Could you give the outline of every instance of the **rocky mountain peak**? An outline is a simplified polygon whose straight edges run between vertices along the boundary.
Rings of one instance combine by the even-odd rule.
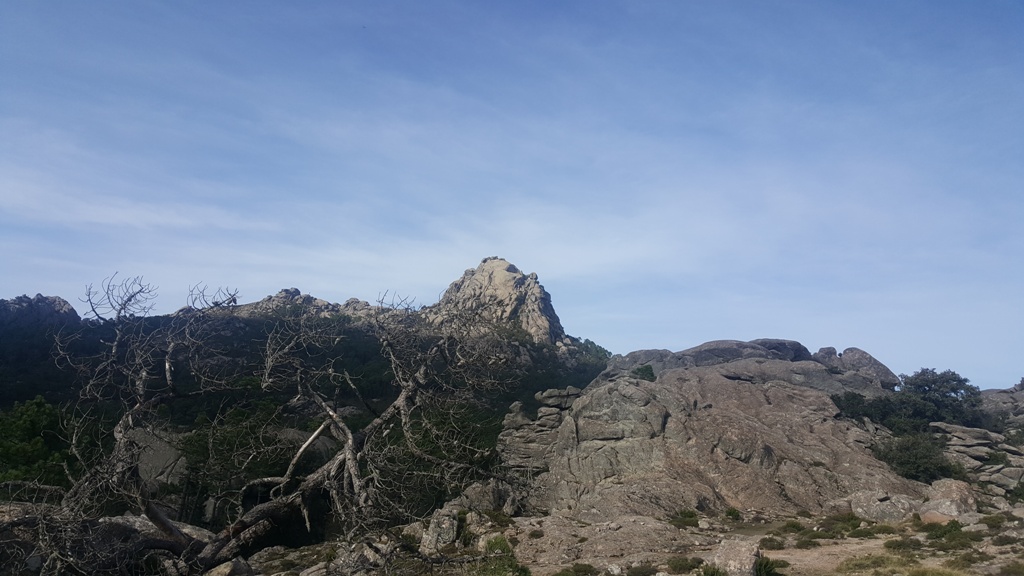
[[[77,323],[81,320],[75,309],[65,300],[59,297],[37,294],[34,298],[24,295],[8,300],[0,300],[0,327],[16,326],[27,327],[42,327]]]
[[[539,282],[536,273],[525,274],[508,261],[498,257],[490,257],[484,259],[477,268],[466,270],[462,277],[451,284],[437,304],[429,308],[429,315],[441,321],[449,317],[452,311],[479,313],[485,320],[507,324],[525,331],[537,343],[553,344],[567,337],[552,306],[550,295]]]

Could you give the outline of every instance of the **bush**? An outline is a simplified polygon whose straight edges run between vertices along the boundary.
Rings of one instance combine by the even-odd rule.
[[[950,462],[943,453],[943,444],[927,433],[916,433],[894,438],[874,448],[874,453],[877,458],[887,463],[894,472],[906,478],[926,483],[942,478],[965,478],[965,473],[963,468]]]
[[[497,536],[487,541],[486,546],[486,552],[489,554],[511,554],[513,553],[511,545],[504,536]]]
[[[820,524],[819,529],[829,532],[837,536],[849,531],[859,528],[863,521],[854,514],[850,513],[833,515],[826,518]]]
[[[779,576],[783,573],[780,572],[781,569],[789,566],[789,563],[781,560],[775,560],[765,557],[761,557],[756,560],[754,566],[754,576]]]
[[[729,507],[725,512],[725,516],[730,520],[735,521],[739,521],[742,517],[740,512],[734,507]]]
[[[804,530],[805,526],[799,522],[794,520],[789,520],[780,528],[780,532],[787,533],[798,533]]]
[[[962,528],[962,524],[955,520],[951,520],[945,524],[932,523],[926,524],[921,527],[922,531],[927,533],[928,539],[941,539],[953,533],[961,532]]]
[[[815,540],[809,539],[799,539],[794,543],[794,547],[798,549],[808,549],[813,548],[820,547],[821,544]]]
[[[656,380],[656,377],[652,366],[646,364],[636,368],[631,371],[631,375],[640,379],[652,382]]]
[[[904,553],[919,550],[923,547],[923,544],[917,539],[904,536],[903,537],[886,541],[883,545],[886,549],[896,553]]]
[[[674,526],[681,529],[687,527],[698,527],[699,520],[695,511],[691,509],[685,509],[677,512],[667,520],[669,523]]]
[[[981,518],[980,522],[986,525],[990,529],[995,530],[1001,527],[1007,520],[1005,516],[997,514],[991,515]]]
[[[779,550],[784,549],[785,545],[784,540],[774,537],[768,536],[763,538],[759,542],[759,548],[766,550]]]
[[[944,562],[943,565],[950,568],[961,569],[965,569],[982,562],[992,560],[995,556],[973,550],[971,550],[959,555]]]
[[[898,572],[897,568],[901,568],[911,564],[915,564],[916,560],[911,559],[899,556],[885,555],[867,555],[865,556],[856,556],[843,560],[837,567],[837,572],[865,572],[869,570],[877,570],[883,568],[889,569],[886,573],[891,573]]]
[[[1017,562],[1013,562],[1004,566],[998,571],[998,576],[1024,576],[1024,564]]]
[[[670,573],[677,574],[681,574],[688,573],[701,566],[704,562],[703,558],[695,557],[689,558],[682,556],[678,556],[669,559],[667,563]]]
[[[538,539],[543,538],[545,534],[543,530],[538,529],[534,529],[527,533],[528,538],[533,539]]]

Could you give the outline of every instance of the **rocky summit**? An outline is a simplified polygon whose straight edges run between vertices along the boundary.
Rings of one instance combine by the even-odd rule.
[[[436,305],[428,308],[430,316],[439,321],[456,318],[457,314],[478,314],[485,320],[522,329],[537,344],[557,344],[567,337],[552,305],[550,295],[539,282],[537,273],[525,274],[506,260],[496,257],[484,258],[477,268],[467,270],[461,278],[452,283]]]

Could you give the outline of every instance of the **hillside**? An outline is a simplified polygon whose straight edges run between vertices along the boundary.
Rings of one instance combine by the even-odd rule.
[[[1013,559],[1010,539],[1020,537],[1024,470],[1019,389],[977,395],[966,383],[941,400],[985,413],[999,431],[968,427],[965,419],[929,423],[928,399],[864,350],[824,348],[814,353],[792,340],[713,341],[679,352],[644,350],[611,357],[596,344],[566,334],[540,279],[499,258],[488,258],[456,280],[435,305],[414,309],[351,300],[337,305],[290,288],[248,304],[231,295],[200,296],[172,315],[137,315],[148,287],[137,278],[105,285],[84,319],[62,298],[39,296],[0,301],[0,421],[8,432],[0,451],[8,503],[0,505],[1,560],[9,573],[320,574],[419,573],[429,568],[454,573],[520,573],[524,565],[540,576],[587,565],[614,575],[640,565],[673,569],[669,562],[688,555],[749,575],[760,547],[800,546],[809,541],[851,550],[835,560],[886,547],[852,545],[861,538],[916,539],[928,554],[975,555],[981,571],[993,572]],[[886,448],[924,437],[956,477],[916,481],[897,475],[895,463],[879,459]],[[950,526],[949,533],[976,534],[945,550],[917,534],[934,529],[919,520]],[[895,415],[919,427],[906,432],[880,425]],[[34,434],[49,440],[27,450]]]

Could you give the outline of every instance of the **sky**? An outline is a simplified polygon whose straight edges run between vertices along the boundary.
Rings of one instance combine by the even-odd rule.
[[[329,301],[376,300],[385,292],[433,304],[448,285],[486,256],[501,256],[540,277],[567,332],[621,353],[648,348],[680,350],[714,339],[787,338],[816,349],[861,347],[898,373],[951,368],[982,388],[1010,388],[1024,377],[1024,5],[1018,1],[570,1],[100,2],[6,0],[0,4],[0,299],[38,293],[62,296],[80,309],[85,287],[114,274],[143,277],[159,288],[158,313],[178,309],[192,285],[229,286],[250,302],[291,286]]]

